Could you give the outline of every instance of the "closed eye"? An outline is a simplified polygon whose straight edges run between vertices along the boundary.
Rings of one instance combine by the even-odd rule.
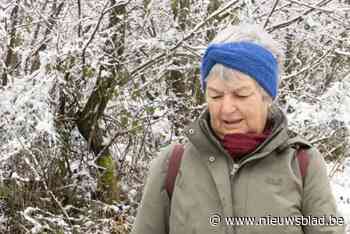
[[[238,94],[240,95],[235,95],[239,98],[246,98],[250,96],[251,95],[242,95]]]
[[[241,98],[245,98],[250,96],[254,93],[253,92],[248,90],[246,91],[242,91],[235,94],[237,97]]]
[[[223,96],[211,96],[212,99],[218,99],[222,97]]]

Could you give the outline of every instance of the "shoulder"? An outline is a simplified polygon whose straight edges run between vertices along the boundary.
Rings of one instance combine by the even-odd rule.
[[[150,164],[150,170],[161,169],[161,171],[167,170],[167,169],[169,162],[169,161],[174,150],[176,145],[181,145],[179,146],[183,147],[184,151],[183,153],[187,155],[190,151],[191,152],[196,149],[189,140],[187,142],[183,144],[177,143],[172,143],[162,148],[152,160]]]
[[[297,134],[288,140],[294,147],[300,151],[301,150],[303,150],[306,154],[309,159],[309,160],[318,161],[323,161],[323,157],[319,150],[309,141],[303,137],[298,134]]]
[[[303,137],[297,134],[292,137],[288,139],[287,144],[288,144],[292,147],[294,147],[299,150],[297,151],[303,150],[306,154],[307,158],[308,156],[309,161],[324,161],[323,158],[322,154],[319,151],[312,143]]]
[[[320,173],[327,174],[326,164],[323,156],[317,148],[309,141],[299,135],[297,135],[287,141],[291,142],[292,147],[295,147],[297,151],[296,156],[301,156],[302,153],[304,157],[304,160],[303,157],[298,157],[299,165],[301,167],[303,163],[306,168],[305,169],[305,174],[311,176],[309,175]]]
[[[287,145],[288,145],[299,148],[308,149],[312,148],[313,147],[312,143],[299,134],[289,129],[287,131],[288,138],[289,137],[285,143]]]
[[[150,164],[149,174],[166,174],[167,168],[168,168],[168,164],[171,154],[173,147],[174,149],[174,144],[170,144],[170,145],[163,147],[152,160]]]
[[[285,151],[283,150],[294,148],[296,153],[294,155],[295,157],[299,155],[300,157],[300,153],[303,153],[306,158],[307,162],[307,164],[316,164],[315,166],[325,167],[323,165],[325,164],[324,159],[322,155],[318,149],[309,141],[300,135],[293,132],[291,134],[289,131],[288,135],[291,136],[282,144],[278,147],[278,151],[283,152]]]

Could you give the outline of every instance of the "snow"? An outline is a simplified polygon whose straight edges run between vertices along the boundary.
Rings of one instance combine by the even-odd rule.
[[[288,105],[295,109],[294,113],[288,114],[288,118],[294,123],[302,123],[308,121],[309,125],[314,125],[327,124],[331,120],[337,120],[346,123],[349,128],[350,126],[350,98],[348,92],[345,91],[349,89],[349,84],[345,81],[341,82],[335,82],[328,90],[325,94],[318,98],[317,103],[313,104],[308,103],[296,98],[290,97],[288,99]],[[332,103],[332,105],[327,105],[327,103]]]
[[[18,180],[18,181],[29,182],[30,179],[28,178],[24,178],[17,174],[17,172],[14,172],[11,176],[11,178]]]
[[[350,161],[349,157],[342,165],[343,169],[341,171],[337,171],[331,178],[331,185],[337,204],[339,210],[341,214],[345,218],[345,222],[350,225]],[[334,164],[329,162],[328,167],[329,171],[333,168]],[[350,226],[349,227],[346,233],[350,233]]]
[[[163,144],[171,140],[171,125],[168,120],[161,120],[157,122],[157,124],[152,125],[152,132],[154,135],[155,139],[161,144]]]
[[[39,210],[31,207],[27,207],[23,212],[20,212],[23,217],[33,225],[33,227],[31,229],[31,233],[36,234],[36,233],[40,233],[43,229],[44,227],[35,219],[31,217],[31,213],[36,211]]]

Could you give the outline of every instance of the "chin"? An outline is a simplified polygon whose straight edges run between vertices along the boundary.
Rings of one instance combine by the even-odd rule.
[[[249,129],[245,128],[247,127],[243,127],[241,128],[237,128],[228,130],[227,132],[234,133],[245,133],[249,132]]]

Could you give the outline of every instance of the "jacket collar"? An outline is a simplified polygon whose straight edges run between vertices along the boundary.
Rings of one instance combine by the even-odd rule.
[[[186,128],[185,132],[187,136],[190,141],[196,148],[202,154],[223,154],[229,157],[229,155],[223,147],[211,128],[210,123],[210,118],[209,113],[207,108],[200,116],[196,121],[191,124]],[[269,115],[269,120],[272,124],[272,132],[270,136],[250,154],[243,157],[242,160],[250,157],[250,156],[262,153],[267,155],[268,154],[280,146],[289,139],[287,127],[287,121],[286,117],[283,113],[277,106],[273,105],[270,110]]]

